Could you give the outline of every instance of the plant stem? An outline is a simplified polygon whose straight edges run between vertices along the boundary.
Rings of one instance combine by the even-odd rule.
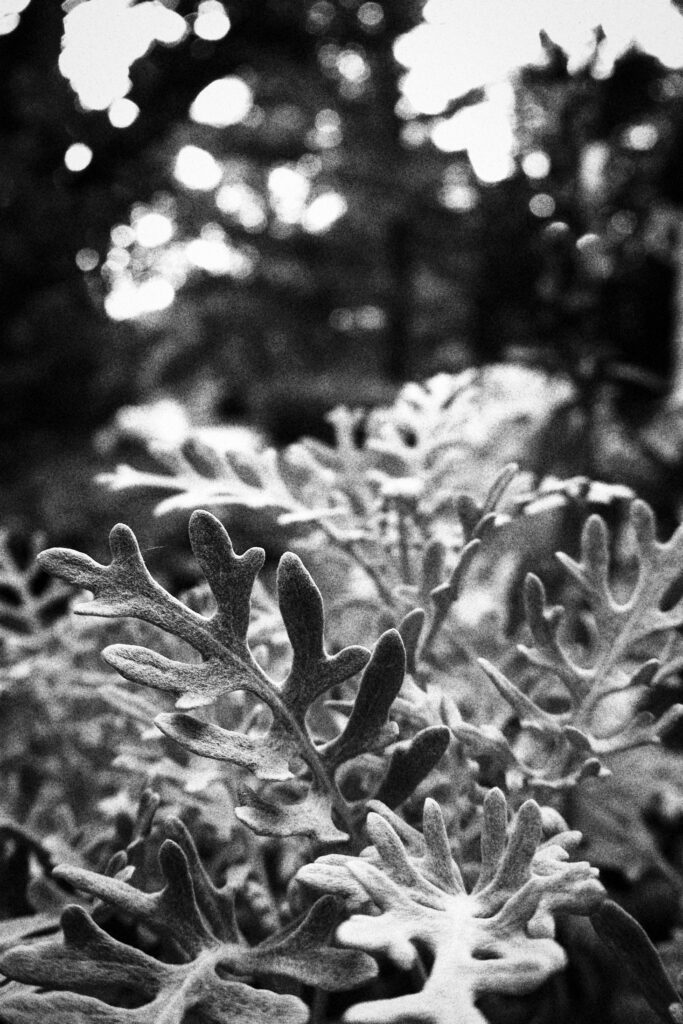
[[[347,554],[369,577],[375,586],[380,596],[392,611],[395,604],[392,592],[383,581],[375,565],[368,560],[360,549],[357,543],[342,536],[329,524],[321,521],[319,526],[332,542]]]
[[[325,1024],[328,999],[328,993],[320,988],[315,988],[313,996],[309,1024]]]

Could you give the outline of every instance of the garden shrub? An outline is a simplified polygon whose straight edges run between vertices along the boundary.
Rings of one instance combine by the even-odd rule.
[[[66,548],[39,555],[40,571],[92,596],[76,598],[77,618],[47,612],[65,598],[61,583],[33,585],[36,570],[3,556],[3,702],[27,751],[3,755],[0,869],[9,898],[2,911],[0,1021],[219,1023],[250,1021],[460,1024],[523,1020],[682,1020],[683,1007],[654,945],[634,918],[612,900],[661,878],[674,906],[681,888],[680,628],[683,624],[683,527],[662,542],[651,509],[625,488],[586,480],[542,479],[509,463],[494,474],[490,435],[506,436],[508,405],[488,411],[472,375],[406,387],[393,406],[362,421],[347,409],[334,414],[337,444],[305,441],[279,453],[258,444],[249,459],[198,440],[165,457],[167,472],[156,478],[119,468],[109,483],[171,491],[160,512],[205,504],[222,515],[249,508],[265,517],[254,522],[299,551],[283,553],[272,581],[258,546],[237,553],[224,524],[209,510],[193,510],[189,523],[190,546],[205,581],[179,598],[152,578],[132,529],[113,527],[109,565]],[[679,936],[666,925],[665,964],[678,965]],[[478,401],[480,442],[468,435]],[[39,723],[44,746],[30,739]]]

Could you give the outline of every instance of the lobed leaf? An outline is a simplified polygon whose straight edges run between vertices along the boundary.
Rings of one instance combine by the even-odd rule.
[[[340,901],[329,895],[317,901],[294,929],[250,949],[238,931],[231,892],[217,889],[209,879],[185,826],[175,818],[165,825],[168,837],[160,849],[159,862],[165,885],[159,892],[143,892],[122,879],[69,867],[59,869],[58,876],[161,935],[176,948],[172,963],[159,959],[106,933],[80,906],[67,907],[62,916],[63,940],[12,949],[0,960],[0,968],[7,977],[51,991],[11,995],[1,1000],[0,1017],[9,1024],[18,1024],[47,1015],[60,1023],[106,1021],[115,1024],[183,1024],[190,1016],[199,1024],[278,1022],[305,1024],[309,1011],[298,997],[251,986],[249,979],[282,978],[333,990],[348,989],[371,980],[378,973],[375,963],[366,953],[330,948],[329,940],[340,915]],[[122,991],[131,1007],[120,1006]],[[148,800],[147,817],[154,811]]]
[[[627,599],[621,602],[614,597],[609,578],[609,535],[604,520],[598,515],[591,515],[584,526],[581,543],[581,558],[579,562],[560,552],[556,557],[579,586],[589,604],[594,621],[593,638],[586,665],[578,664],[560,633],[561,618],[558,609],[545,610],[545,598],[538,580],[531,579],[526,587],[527,616],[537,647],[523,650],[533,663],[555,669],[570,686],[572,675],[578,695],[583,697],[596,683],[600,683],[632,646],[647,637],[683,624],[683,596],[669,605],[668,598],[683,575],[683,527],[679,527],[665,544],[656,541],[654,514],[646,503],[637,499],[630,506],[630,523],[635,535],[638,549],[638,576]]]
[[[352,828],[352,813],[336,786],[335,771],[343,763],[370,749],[381,750],[394,740],[397,730],[388,720],[389,708],[401,685],[406,659],[398,633],[391,641],[381,641],[372,669],[363,677],[349,721],[341,736],[319,746],[307,722],[308,709],[325,693],[365,668],[371,656],[366,647],[350,646],[331,656],[325,649],[323,601],[317,587],[298,557],[289,553],[282,558],[278,571],[279,608],[293,651],[291,669],[282,684],[270,678],[256,662],[248,645],[251,593],[264,558],[262,550],[253,548],[237,556],[225,528],[208,512],[194,512],[190,522],[190,541],[216,602],[216,611],[202,616],[170,595],[149,576],[132,531],[121,525],[111,534],[112,562],[105,567],[76,552],[56,550],[44,554],[44,566],[94,592],[94,601],[84,609],[89,613],[134,616],[164,628],[190,644],[201,656],[201,662],[180,662],[141,646],[113,645],[105,649],[104,659],[130,681],[172,694],[181,712],[211,705],[233,691],[247,690],[270,709],[273,721],[265,735],[256,737],[183,714],[161,714],[156,724],[167,735],[198,755],[234,764],[267,783],[292,778],[291,765],[297,758],[313,792],[293,812],[284,800],[280,808],[252,793],[241,813],[260,833],[315,835],[319,841],[338,841],[343,834],[329,818],[333,806],[345,827]],[[417,782],[430,768],[419,739],[411,760],[415,765],[401,783],[407,794],[411,778]]]
[[[423,948],[428,951],[432,967],[420,993],[356,1004],[344,1020],[398,1023],[414,1019],[429,1024],[458,1024],[485,1021],[476,1006],[483,994],[521,995],[532,992],[566,965],[565,951],[554,939],[555,915],[568,913],[585,914],[595,911],[605,895],[594,871],[587,863],[568,863],[566,848],[576,844],[575,834],[561,834],[543,845],[540,808],[533,800],[524,804],[516,818],[509,839],[506,835],[507,808],[502,792],[493,790],[485,799],[482,835],[482,871],[475,889],[468,895],[457,865],[452,859],[441,811],[433,800],[425,805],[422,843],[405,842],[393,826],[390,810],[369,815],[368,830],[373,846],[359,857],[343,855],[327,856],[300,870],[298,877],[309,886],[348,895],[355,912],[337,931],[337,940],[344,946],[386,956],[401,970],[411,970]],[[363,893],[374,907],[374,913],[364,908]],[[422,854],[415,856],[416,845],[422,847]]]
[[[324,649],[324,621],[322,597],[312,578],[296,555],[288,553],[282,557],[278,570],[278,588],[281,614],[293,649],[293,662],[289,675],[282,688],[282,701],[298,722],[302,722],[306,711],[313,702],[333,686],[342,682],[362,669],[369,659],[369,652],[363,647],[348,647],[331,657]]]
[[[286,804],[280,801],[266,799],[245,785],[239,793],[243,804],[235,808],[236,817],[259,835],[276,836],[301,835],[311,837],[323,843],[335,843],[344,842],[349,838],[347,833],[336,827],[332,819],[333,804],[330,794],[311,787],[302,801]]]
[[[589,917],[597,934],[619,960],[619,965],[631,982],[635,984],[650,1006],[662,1020],[669,1024],[675,1018],[671,1011],[672,1006],[683,1008],[679,994],[672,984],[656,950],[643,928],[629,913],[612,900],[608,899]]]
[[[344,731],[324,748],[323,756],[328,763],[335,766],[369,750],[377,749],[380,744],[385,744],[395,737],[395,732],[388,732],[388,715],[391,707],[402,686],[406,664],[406,654],[400,634],[395,630],[389,630],[380,637],[364,670],[350,716]]]
[[[161,731],[187,749],[204,757],[228,762],[251,771],[257,778],[265,780],[285,780],[293,777],[289,767],[287,753],[278,748],[271,737],[252,738],[241,733],[229,731],[213,724],[200,721],[188,715],[176,713],[165,713],[157,716],[154,721]]]
[[[411,740],[395,747],[386,774],[375,798],[391,807],[396,807],[406,799],[439,762],[449,746],[451,735],[450,730],[444,726],[429,726],[417,733]]]
[[[589,516],[582,533],[580,562],[558,552],[558,559],[573,578],[589,611],[584,623],[587,639],[580,644],[569,627],[565,608],[548,605],[543,583],[531,573],[526,577],[524,589],[525,615],[535,644],[518,648],[527,661],[563,683],[568,695],[568,709],[550,713],[485,659],[478,661],[495,687],[516,713],[524,739],[512,751],[511,768],[520,773],[529,785],[555,789],[568,788],[589,775],[608,774],[599,758],[646,744],[658,744],[662,735],[680,720],[683,710],[675,704],[657,720],[651,712],[637,711],[637,696],[646,692],[662,674],[658,659],[651,657],[639,664],[643,641],[663,643],[656,635],[683,625],[683,596],[678,596],[683,575],[683,526],[665,544],[656,541],[654,515],[644,502],[635,500],[630,507],[630,524],[637,542],[638,574],[626,599],[616,598],[610,578],[609,533],[601,516]],[[459,727],[457,731],[476,752],[490,752],[482,726]],[[614,698],[629,691],[635,696],[618,703]],[[526,747],[527,756],[517,755]]]

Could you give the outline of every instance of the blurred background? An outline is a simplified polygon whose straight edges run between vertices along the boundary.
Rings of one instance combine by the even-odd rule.
[[[307,433],[330,439],[326,413],[340,404],[365,408],[390,403],[403,382],[490,364],[523,364],[571,385],[571,400],[548,408],[541,469],[566,476],[579,473],[632,485],[670,519],[678,518],[683,474],[683,4],[665,0],[195,0],[0,0],[0,520],[12,531],[44,530],[52,541],[97,548],[116,516],[115,500],[92,480],[140,435],[179,444],[193,426],[229,424],[253,427],[279,446]]]

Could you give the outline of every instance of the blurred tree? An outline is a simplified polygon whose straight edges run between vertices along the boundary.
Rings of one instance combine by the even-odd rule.
[[[175,305],[156,321],[164,336],[165,379],[187,379],[188,364],[202,368],[199,390],[204,391],[207,365],[213,379],[223,380],[222,412],[247,410],[285,439],[314,424],[319,430],[322,411],[341,400],[370,402],[387,395],[386,385],[423,371],[437,341],[456,331],[464,346],[469,329],[466,302],[454,300],[453,263],[467,263],[458,234],[458,220],[438,199],[448,158],[437,150],[407,144],[398,110],[400,69],[392,53],[395,39],[419,21],[420,3],[403,0],[383,7],[376,3],[251,4],[246,11],[230,8],[231,30],[216,47],[224,75],[197,97],[187,117],[162,142],[163,163],[176,172],[165,193],[132,211],[126,257],[115,244],[103,268],[109,279],[108,307],[113,316],[131,316],[162,276],[174,286]],[[158,246],[140,238],[139,225],[164,217]]]
[[[322,412],[338,402],[371,403],[385,397],[396,382],[431,371],[510,357],[544,361],[572,373],[587,409],[606,380],[636,381],[643,393],[661,395],[673,358],[675,247],[681,75],[636,50],[611,65],[601,60],[603,33],[596,33],[594,50],[578,63],[544,33],[537,61],[493,82],[488,56],[468,84],[443,84],[443,67],[420,72],[434,92],[418,103],[406,47],[439,0],[298,0],[194,0],[67,0],[63,10],[32,0],[14,30],[0,37],[0,80],[6,100],[0,115],[0,319],[3,333],[0,461],[7,477],[24,458],[40,469],[40,489],[53,477],[55,445],[65,453],[122,405],[172,391],[192,406],[196,417],[248,415],[285,440],[319,426]],[[113,59],[115,86],[108,97],[105,70]],[[576,448],[576,462],[587,472],[586,445]],[[625,410],[636,408],[631,386]]]
[[[680,405],[680,374],[683,363],[677,294],[682,276],[680,245],[681,197],[676,191],[682,167],[678,140],[683,98],[683,75],[633,46],[625,52],[606,75],[599,64],[606,36],[597,29],[592,50],[578,68],[569,69],[567,55],[546,38],[547,67],[522,69],[516,89],[520,165],[528,181],[528,220],[533,223],[532,248],[536,265],[528,297],[530,318],[536,329],[525,358],[566,371],[577,384],[577,401],[548,424],[548,462],[558,472],[579,472],[603,478],[626,480],[671,515],[681,487],[675,483],[683,453],[683,433],[678,413],[666,411]]]
[[[175,303],[161,325],[168,374],[185,379],[189,359],[197,365],[219,364],[225,384],[223,411],[246,408],[279,423],[282,439],[306,426],[300,419],[307,402],[316,422],[321,408],[348,394],[370,400],[379,393],[367,381],[397,381],[432,369],[526,353],[569,371],[581,386],[594,367],[620,363],[619,374],[660,395],[672,365],[673,259],[652,236],[652,214],[667,202],[660,174],[678,112],[677,73],[634,49],[606,68],[598,66],[605,35],[597,30],[593,52],[571,67],[566,53],[543,32],[539,60],[513,76],[508,85],[471,89],[426,114],[410,106],[402,89],[397,45],[420,20],[421,3],[381,4],[321,0],[304,5],[266,4],[258,14],[258,44],[237,51],[242,62],[227,59],[251,25],[235,10],[223,57],[225,76],[198,97],[189,115],[165,138],[162,160],[177,173],[155,205],[132,212],[128,265],[119,251],[106,263],[113,316],[132,315],[140,285],[171,278]],[[151,212],[168,218],[168,237],[155,246],[135,241],[135,222]],[[463,116],[470,116],[469,142],[456,128],[454,144],[447,132]],[[509,153],[495,156],[492,136],[510,134]],[[501,95],[510,102],[510,125],[502,123]],[[291,378],[283,380],[279,367],[286,351]],[[490,142],[475,152],[476,134]],[[297,422],[285,424],[286,404]]]

